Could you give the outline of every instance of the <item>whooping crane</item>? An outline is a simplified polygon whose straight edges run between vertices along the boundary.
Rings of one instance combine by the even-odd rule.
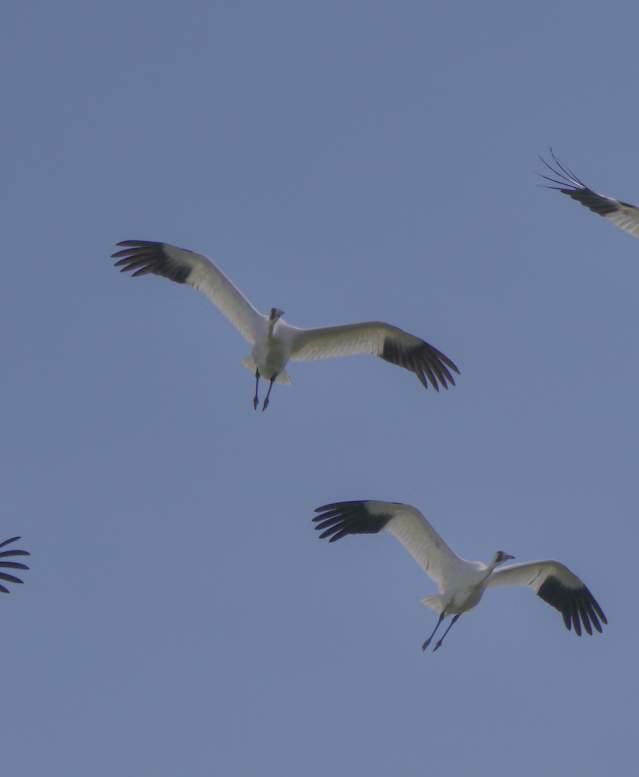
[[[636,237],[639,237],[639,208],[632,204],[611,198],[593,191],[568,168],[559,161],[550,148],[550,153],[557,168],[554,167],[541,157],[540,159],[556,178],[541,174],[541,177],[555,185],[549,186],[547,188],[555,189],[571,197],[594,212],[607,219],[621,229]]]
[[[213,262],[203,255],[165,243],[135,240],[127,240],[116,244],[123,249],[112,254],[121,272],[130,271],[134,277],[151,273],[166,277],[178,283],[186,283],[205,294],[215,304],[253,347],[250,355],[242,363],[255,374],[254,409],[259,405],[258,390],[260,377],[270,382],[262,410],[266,410],[274,382],[291,383],[285,367],[289,360],[304,361],[359,354],[371,354],[414,372],[425,388],[430,384],[435,390],[456,384],[450,371],[459,373],[458,368],[449,358],[425,341],[397,327],[381,322],[369,322],[305,330],[287,324],[283,319],[283,311],[272,307],[268,316],[261,314]]]
[[[496,570],[497,566],[514,557],[503,551],[497,551],[488,565],[481,562],[464,560],[456,555],[433,528],[420,511],[407,504],[378,501],[361,501],[357,500],[327,504],[316,509],[317,516],[313,518],[321,537],[333,542],[349,534],[376,533],[386,529],[402,544],[415,560],[438,585],[439,595],[424,598],[423,603],[433,609],[439,616],[434,630],[421,646],[426,650],[444,618],[453,615],[452,621],[432,651],[439,649],[446,635],[461,615],[477,605],[487,587],[507,585],[531,587],[538,596],[561,612],[567,629],[573,628],[579,637],[584,627],[588,634],[592,634],[592,625],[600,633],[607,620],[601,608],[581,579],[558,561],[540,561],[517,564]]]
[[[5,559],[13,557],[29,556],[30,555],[27,551],[16,549],[0,550],[0,569],[28,570],[30,568],[21,562],[11,561],[6,561]],[[0,571],[0,580],[9,583],[21,584],[23,581],[14,575]],[[0,549],[4,548],[10,544],[21,539],[18,535],[0,543]],[[0,583],[0,592],[9,593],[9,589]]]

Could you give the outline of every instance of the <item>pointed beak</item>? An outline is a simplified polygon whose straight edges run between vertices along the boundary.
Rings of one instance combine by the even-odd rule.
[[[280,309],[276,308],[271,308],[269,319],[274,322],[276,321],[284,315],[284,311]]]

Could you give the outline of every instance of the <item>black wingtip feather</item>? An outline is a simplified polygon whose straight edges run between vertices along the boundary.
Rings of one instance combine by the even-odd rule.
[[[558,578],[551,575],[543,582],[536,595],[561,612],[566,628],[575,632],[578,636],[582,636],[582,626],[589,635],[593,634],[592,626],[597,632],[602,633],[600,620],[607,625],[606,618],[601,608],[587,587],[583,585],[578,588],[571,588],[563,584]]]
[[[29,567],[27,565],[20,562],[5,561],[0,562],[0,567],[10,569],[29,570]]]
[[[581,204],[600,216],[605,217],[619,210],[620,206],[635,208],[632,204],[622,202],[598,193],[593,190],[573,173],[567,166],[560,161],[550,148],[550,152],[557,169],[540,156],[540,159],[556,179],[540,173],[540,177],[557,185],[546,187],[558,190]]]
[[[22,538],[19,536],[14,536],[0,543],[0,548],[5,546],[16,541],[20,540]]]
[[[329,542],[335,542],[348,534],[375,533],[381,531],[393,516],[389,514],[370,514],[367,501],[348,501],[339,503],[331,503],[315,509],[315,513],[322,513],[313,517],[312,521],[316,523],[315,530],[321,532],[319,539],[329,539]]]
[[[0,572],[0,579],[10,583],[18,584],[22,584],[24,582],[19,578],[11,574]]]
[[[157,241],[135,240],[124,240],[115,244],[119,247],[155,247],[160,246],[163,244]]]
[[[32,555],[27,551],[22,549],[14,548],[11,548],[0,551],[0,559],[11,557],[25,557]],[[0,548],[5,547],[10,543],[8,542],[13,542],[21,538],[17,537],[7,541],[0,543]]]
[[[408,345],[393,336],[388,336],[384,341],[381,358],[395,365],[414,372],[424,387],[432,386],[437,392],[441,387],[448,390],[449,384],[454,386],[455,382],[449,370],[460,374],[458,367],[449,358],[425,341],[414,338],[416,345]]]
[[[189,261],[177,259],[167,253],[163,243],[159,242],[132,240],[120,241],[117,245],[125,248],[112,254],[112,258],[119,260],[113,264],[123,272],[131,272],[132,277],[138,277],[148,274],[154,274],[165,277],[178,283],[185,283],[193,268]]]
[[[27,565],[20,562],[5,560],[8,558],[29,556],[30,552],[20,549],[15,548],[0,551],[0,569],[8,569],[25,571],[29,569]],[[16,576],[7,572],[0,571],[0,579],[6,583],[19,584],[23,584],[22,580]],[[21,539],[19,536],[14,536],[0,543],[0,548],[5,548],[9,545]],[[0,591],[4,593],[8,593],[11,591],[5,586],[0,584]]]

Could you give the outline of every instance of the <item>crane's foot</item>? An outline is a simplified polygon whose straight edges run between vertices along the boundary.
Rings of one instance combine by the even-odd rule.
[[[260,376],[259,369],[256,369],[255,376],[255,392],[253,400],[253,405],[255,411],[259,404],[259,396],[258,398]]]
[[[273,375],[270,380],[268,389],[263,405],[262,410],[265,411],[269,405],[269,401],[274,382],[275,382],[277,375]]]

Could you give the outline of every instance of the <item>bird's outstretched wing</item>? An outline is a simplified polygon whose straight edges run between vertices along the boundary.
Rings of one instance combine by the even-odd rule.
[[[292,345],[290,359],[298,361],[306,361],[326,358],[366,354],[376,355],[391,363],[409,370],[415,373],[426,389],[430,385],[437,390],[455,384],[452,372],[459,374],[459,370],[452,360],[425,341],[397,327],[381,322],[365,322],[356,324],[310,329],[298,329],[290,327]]]
[[[203,255],[167,243],[135,240],[127,240],[116,244],[122,249],[111,255],[116,259],[115,266],[120,268],[121,272],[131,272],[133,277],[149,274],[153,274],[165,277],[178,283],[186,283],[207,296],[234,325],[248,342],[253,344],[261,321],[263,317],[244,296],[240,291],[213,262]]]
[[[23,581],[15,575],[1,571],[2,569],[23,570],[27,570],[30,568],[23,563],[6,559],[31,555],[27,551],[16,549],[2,550],[12,543],[17,541],[21,538],[17,536],[8,539],[0,543],[0,581],[17,584],[21,584]],[[4,585],[0,583],[0,592],[9,593],[9,589]]]
[[[602,623],[607,624],[606,616],[600,606],[583,581],[562,563],[550,560],[517,564],[495,570],[488,579],[487,586],[526,586],[532,588],[537,595],[561,613],[567,629],[573,628],[577,635],[581,636],[582,627],[591,635],[593,626],[598,632],[602,632]]]
[[[554,177],[542,174],[541,177],[553,184],[547,187],[556,189],[574,199],[594,212],[607,219],[621,229],[636,237],[639,237],[639,208],[635,205],[600,194],[591,189],[568,168],[558,160],[551,148],[550,152],[556,168],[540,156],[540,159]]]
[[[406,504],[378,501],[361,501],[357,500],[327,504],[314,510],[318,515],[313,518],[316,530],[321,532],[320,538],[328,538],[331,543],[349,534],[376,533],[385,530],[391,533],[406,549],[415,560],[438,585],[441,591],[465,566],[465,562],[452,551],[419,510]]]

